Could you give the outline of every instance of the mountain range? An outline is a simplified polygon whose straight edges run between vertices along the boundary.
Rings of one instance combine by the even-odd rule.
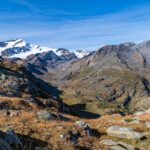
[[[73,51],[63,48],[55,49],[33,45],[20,39],[17,39],[4,42],[0,42],[0,124],[0,146],[7,150],[36,149],[48,150],[55,149],[62,150],[67,148],[80,150],[85,149],[90,150],[94,149],[111,150],[148,150],[150,138],[149,130],[150,124],[149,120],[150,114],[150,40],[137,44],[132,42],[128,42],[114,45],[107,45],[103,46],[97,50],[92,52],[81,50]]]
[[[89,51],[79,50],[73,51],[75,52],[71,52],[67,49],[63,48],[56,49],[48,47],[43,47],[36,45],[31,44],[21,39],[15,39],[11,40],[2,42],[0,42],[0,52],[1,56],[6,57],[16,57],[24,59],[28,56],[32,54],[34,54],[46,52],[52,51],[58,56],[67,56],[73,53],[77,58],[81,58],[89,54]]]
[[[23,40],[18,39],[5,42],[0,42],[0,46],[1,56],[5,58],[5,59],[9,59],[17,63],[20,63],[31,73],[45,81],[56,86],[61,90],[63,94],[61,96],[62,98],[68,105],[74,103],[81,103],[85,104],[87,110],[99,114],[113,112],[132,113],[136,111],[149,109],[150,105],[149,100],[150,91],[150,87],[149,85],[150,79],[149,75],[150,71],[150,41],[146,41],[138,44],[132,42],[128,42],[115,45],[106,45],[100,48],[96,51],[88,52],[89,51],[79,50],[71,53],[68,49],[63,48],[55,49],[44,47],[36,46],[26,42]],[[67,100],[71,98],[75,100]]]
[[[130,112],[132,113],[136,111],[147,109],[150,107],[149,95],[150,93],[150,85],[149,87],[150,77],[149,75],[150,71],[150,61],[149,52],[150,48],[148,43],[149,41],[142,43],[138,44],[132,43],[126,43],[115,45],[107,45],[99,49],[94,53],[82,59],[71,62],[67,65],[65,67],[61,74],[61,78],[68,81],[68,87],[74,91],[76,91],[81,102],[86,103],[86,108],[93,112],[102,114],[103,113],[120,111],[121,112]],[[66,92],[65,97],[69,98]]]

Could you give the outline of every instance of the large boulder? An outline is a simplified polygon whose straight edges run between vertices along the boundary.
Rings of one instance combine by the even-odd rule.
[[[141,133],[136,132],[131,128],[119,126],[110,126],[106,131],[108,135],[120,138],[129,139],[140,139],[145,136]]]
[[[59,114],[55,114],[45,111],[41,111],[37,113],[38,120],[39,119],[44,120],[48,120],[46,121],[51,120],[56,120],[69,121],[69,118],[68,118],[64,116]]]
[[[108,148],[110,150],[135,150],[135,147],[126,143],[122,142],[116,142],[112,140],[102,140],[100,143],[106,146],[106,148]]]
[[[37,113],[37,115],[38,119],[47,120],[56,120],[57,118],[57,116],[53,114],[46,111],[41,111]]]

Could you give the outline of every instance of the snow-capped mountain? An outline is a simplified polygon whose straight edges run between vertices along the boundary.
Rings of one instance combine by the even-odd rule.
[[[48,47],[42,47],[37,45],[33,45],[21,39],[15,39],[13,40],[12,40],[4,42],[0,42],[0,52],[1,56],[6,57],[16,57],[21,58],[23,59],[32,54],[40,53],[45,52],[52,50],[52,51],[57,49],[53,49]]]
[[[66,56],[70,56],[74,57],[81,58],[89,54],[89,52],[81,50],[76,50],[78,51],[71,52],[67,49],[63,48],[55,49],[56,48],[42,47],[37,45],[33,45],[21,39],[15,39],[7,41],[3,42],[0,42],[0,55],[4,57],[15,58],[13,57],[25,59],[28,56],[34,54],[46,52],[51,51],[53,51],[56,55],[65,57]]]
[[[59,49],[54,50],[55,54],[59,56],[69,55],[70,53],[71,52],[67,49],[63,48],[59,48]]]
[[[74,51],[75,55],[79,58],[82,58],[90,54],[90,52],[85,50],[78,50]]]

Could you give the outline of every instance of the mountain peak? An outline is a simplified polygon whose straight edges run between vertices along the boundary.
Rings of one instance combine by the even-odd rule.
[[[11,40],[6,41],[6,42],[9,48],[10,47],[16,47],[21,46],[19,47],[24,46],[28,43],[26,42],[22,39],[13,39]]]
[[[136,45],[136,43],[132,42],[126,42],[124,43],[121,44],[128,47],[132,47]]]
[[[146,41],[145,41],[138,44],[137,45],[138,48],[149,47],[150,49],[150,40]]]
[[[22,39],[11,39],[13,40],[3,41],[5,42],[0,42],[0,55],[4,57],[9,57],[13,58],[16,57],[24,59],[28,57],[27,56],[34,54],[46,52],[53,51],[56,55],[61,56],[72,56],[69,58],[75,58],[73,57],[80,58],[81,58],[89,54],[89,52],[85,51],[78,51],[72,52],[67,49],[63,48],[56,49],[48,47],[44,47],[36,45],[33,45],[26,41]]]
[[[81,58],[86,56],[90,54],[90,51],[86,50],[78,50],[74,51],[74,52],[78,58]]]
[[[70,54],[70,51],[68,49],[62,48],[60,48],[56,50],[56,54],[59,56],[62,56]]]
[[[55,49],[47,47],[42,47],[37,45],[33,45],[28,42],[24,41],[26,40],[20,39],[11,39],[13,40],[9,40],[4,42],[0,42],[0,52],[1,56],[6,57],[16,57],[21,58],[23,59],[32,54],[35,54],[45,52],[52,50],[56,50]]]

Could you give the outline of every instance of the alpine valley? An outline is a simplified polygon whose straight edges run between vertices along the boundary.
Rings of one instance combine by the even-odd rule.
[[[0,133],[0,150],[90,150],[150,150],[150,41],[139,43],[128,42],[114,45],[106,45],[101,47],[97,50],[90,51],[86,50],[80,50],[72,51],[65,48],[50,48],[31,44],[21,39],[14,39],[8,41],[0,42]]]

